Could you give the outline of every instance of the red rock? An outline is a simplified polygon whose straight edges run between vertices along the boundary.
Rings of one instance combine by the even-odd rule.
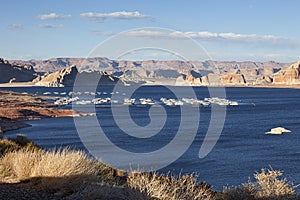
[[[274,76],[273,83],[276,84],[298,84],[300,83],[299,72],[300,65],[300,61],[297,61],[299,62],[293,64],[287,68],[279,71],[280,72],[275,73]]]
[[[224,84],[245,84],[246,82],[243,74],[224,74],[226,75],[222,75],[221,78],[221,82]]]

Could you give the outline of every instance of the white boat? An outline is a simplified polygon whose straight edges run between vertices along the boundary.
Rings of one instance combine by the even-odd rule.
[[[168,106],[180,106],[185,104],[182,102],[182,101],[174,99],[161,98],[161,100],[160,98],[161,102]]]
[[[153,99],[149,98],[140,98],[140,103],[143,105],[154,105],[155,103]]]
[[[92,103],[96,104],[94,105],[100,104],[109,103],[111,100],[111,98],[96,98],[92,100]]]
[[[124,101],[124,105],[134,105],[136,100],[134,98],[130,98],[129,100],[129,98],[125,98]]]
[[[182,98],[183,101],[189,104],[199,106],[199,105],[208,106],[210,105],[210,102],[209,101],[201,100],[193,98]]]
[[[77,97],[72,98],[66,97],[62,97],[64,98],[58,98],[54,103],[54,104],[59,105],[67,105],[73,102],[75,102],[79,100],[79,98]]]
[[[230,106],[228,105],[234,106],[238,105],[238,102],[237,101],[233,101],[226,99],[224,99],[216,97],[211,97],[213,98],[204,98],[204,101],[206,101],[210,103],[219,105],[224,106]]]
[[[278,127],[276,128],[272,128],[269,132],[265,132],[265,134],[271,134],[280,135],[284,133],[290,133],[291,131],[282,127]]]

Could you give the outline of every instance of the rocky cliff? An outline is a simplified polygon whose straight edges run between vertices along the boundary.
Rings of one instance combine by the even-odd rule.
[[[72,86],[74,83],[74,81],[78,73],[76,66],[71,66],[73,67],[68,67],[59,71],[52,73],[47,73],[44,75],[34,80],[35,85],[41,86],[52,87],[57,87]]]
[[[31,65],[18,65],[10,64],[8,61],[1,58],[0,59],[0,83],[19,82],[26,82],[31,81],[38,76],[35,71]]]
[[[300,66],[300,61],[297,62],[286,68],[281,70],[278,72],[274,74],[273,83],[276,84],[300,84],[299,70]]]
[[[111,76],[104,72],[96,71],[86,71],[78,72],[78,70],[76,66],[72,66],[52,73],[47,73],[44,75],[35,79],[33,82],[38,86],[55,87],[70,87],[74,85],[75,80],[77,80],[77,83],[81,85],[97,84],[98,82],[102,84],[115,84],[118,80],[118,78]],[[96,83],[94,82],[97,81]]]
[[[297,83],[297,69],[282,71],[282,69],[285,69],[291,64],[287,63],[280,63],[272,61],[266,62],[241,62],[229,61],[225,62],[217,61],[182,61],[178,60],[162,61],[153,60],[139,61],[111,60],[107,58],[100,58],[55,58],[47,60],[13,61],[11,63],[20,63],[23,65],[32,65],[35,70],[40,72],[44,71],[49,73],[35,80],[37,85],[58,86],[72,85],[75,74],[86,72],[94,74],[93,76],[102,76],[105,82],[111,84],[119,79],[125,82],[152,84],[167,84],[186,85],[255,85],[274,84],[286,84]],[[71,67],[77,65],[77,71]],[[86,75],[91,77],[91,74]],[[71,72],[67,70],[72,69]]]

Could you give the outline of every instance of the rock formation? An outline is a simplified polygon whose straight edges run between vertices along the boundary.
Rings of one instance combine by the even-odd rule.
[[[45,74],[45,75],[33,81],[35,84],[36,85],[41,86],[52,87],[56,87],[73,86],[75,79],[78,73],[76,66],[71,66],[73,67],[68,67],[59,71],[49,74]]]
[[[227,84],[238,85],[245,84],[246,82],[243,74],[225,74],[221,76],[221,81],[223,84]]]
[[[265,75],[267,76],[262,76],[257,78],[255,82],[255,85],[263,85],[270,84],[274,81],[273,80],[270,76]]]
[[[11,64],[6,60],[0,58],[0,83],[4,83],[21,82],[26,82],[31,81],[37,77],[38,76],[32,66],[28,65],[23,65],[25,66],[19,65],[13,65]]]
[[[59,71],[52,73],[48,73],[43,76],[39,77],[33,81],[37,86],[56,87],[71,87],[74,85],[75,79],[79,85],[85,85],[98,84],[98,82],[102,84],[115,84],[119,79],[115,77],[109,75],[105,72],[93,71],[86,71],[78,72],[77,67],[75,66],[71,66]]]
[[[273,83],[276,84],[300,84],[299,71],[300,65],[300,61],[299,61],[284,69],[283,69],[278,72],[274,74]]]
[[[106,84],[113,84],[118,80],[128,83],[163,84],[196,85],[209,85],[213,86],[222,85],[256,85],[271,84],[274,78],[274,84],[297,84],[298,74],[297,68],[281,70],[291,65],[287,63],[279,63],[271,61],[267,62],[242,62],[228,61],[224,62],[218,61],[189,61],[173,60],[165,61],[151,60],[139,61],[111,60],[107,58],[99,57],[94,58],[54,58],[47,60],[11,61],[13,64],[21,63],[21,65],[29,66],[32,65],[35,70],[39,72],[49,72],[33,81],[38,85],[45,86],[65,86],[72,85],[74,81],[74,76],[87,71],[92,74],[86,74],[87,77],[94,76],[101,76]],[[10,82],[19,81],[17,77],[11,77],[5,82]],[[71,66],[77,65],[77,71]],[[29,67],[28,71],[33,69]]]

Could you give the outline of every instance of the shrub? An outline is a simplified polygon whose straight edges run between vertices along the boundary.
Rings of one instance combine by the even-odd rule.
[[[222,192],[217,194],[217,199],[227,200],[242,199],[249,199],[247,200],[256,199],[270,199],[274,200],[287,199],[297,199],[295,189],[297,187],[290,183],[289,184],[285,178],[281,179],[279,177],[283,175],[282,171],[270,169],[262,169],[260,173],[258,172],[254,174],[256,182],[251,182],[250,180],[246,183],[242,184],[242,186],[238,187],[225,187]]]
[[[164,200],[171,199],[191,199],[208,200],[213,199],[214,194],[210,186],[204,183],[197,184],[197,177],[193,175],[185,175],[178,178],[174,177],[170,177],[162,175],[155,173],[151,174],[147,173],[131,172],[128,177],[128,184],[130,187],[148,195],[148,196],[152,198]]]
[[[95,161],[89,158],[81,151],[73,151],[66,149],[61,150],[43,151],[34,152],[26,150],[21,150],[14,152],[10,152],[5,155],[0,162],[1,168],[9,169],[14,177],[20,180],[27,179],[33,177],[60,177],[76,175],[81,174],[96,174]]]
[[[0,157],[9,152],[17,151],[18,150],[23,149],[27,151],[31,151],[36,152],[40,150],[40,147],[39,147],[35,144],[27,139],[26,136],[22,135],[18,135],[16,138],[6,139],[0,139]]]
[[[81,151],[72,151],[68,149],[61,149],[63,150],[43,151],[41,150],[36,152],[29,150],[21,150],[7,153],[0,161],[0,175],[3,180],[9,180],[9,182],[15,182],[28,180],[37,184],[53,193],[61,190],[65,194],[72,193],[77,187],[85,182],[96,179],[97,168],[96,167],[95,161],[88,157]]]
[[[257,192],[255,196],[259,198],[266,198],[284,197],[285,199],[290,198],[294,198],[296,193],[295,191],[295,187],[293,184],[286,182],[288,181],[284,178],[282,179],[278,178],[281,177],[283,173],[282,172],[282,171],[270,169],[262,169],[260,173],[255,173],[254,176],[257,182],[251,184],[250,182],[251,187],[257,188]]]
[[[1,139],[0,142],[0,156],[1,156],[8,152],[19,150],[21,147],[21,146],[14,142],[10,140],[5,139]]]

